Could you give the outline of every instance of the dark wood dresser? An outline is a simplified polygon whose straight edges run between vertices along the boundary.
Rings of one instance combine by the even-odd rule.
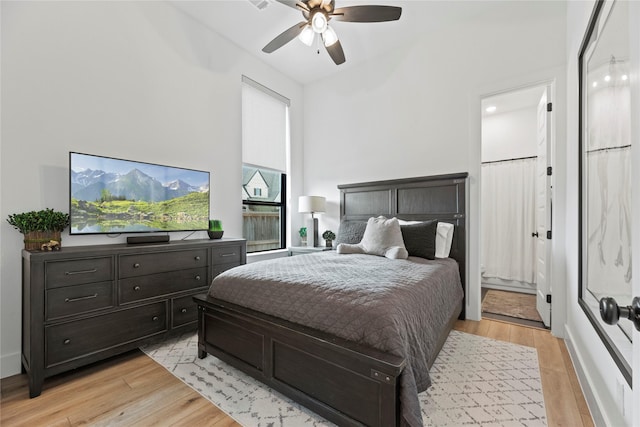
[[[206,292],[211,281],[217,274],[246,262],[246,242],[242,239],[204,239],[175,241],[159,244],[123,244],[65,247],[58,251],[47,252],[22,250],[23,273],[22,364],[29,378],[29,397],[40,396],[44,378],[136,348],[147,340],[177,328],[197,328],[197,307],[191,295]]]

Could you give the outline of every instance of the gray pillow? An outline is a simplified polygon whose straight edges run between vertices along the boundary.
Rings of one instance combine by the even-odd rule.
[[[431,220],[413,224],[400,225],[401,231],[405,246],[410,256],[414,256],[429,259],[435,259],[436,245],[436,232],[438,224],[438,220]]]
[[[397,218],[388,219],[382,216],[375,218],[369,218],[363,237],[360,243],[356,244],[350,244],[342,243],[337,246],[337,254],[352,254],[354,253],[384,256],[390,259],[405,259],[409,256],[404,244],[401,231]]]
[[[339,228],[337,237],[335,241],[336,248],[339,243],[355,244],[360,243],[364,234],[367,225],[366,221],[345,220],[341,222]]]

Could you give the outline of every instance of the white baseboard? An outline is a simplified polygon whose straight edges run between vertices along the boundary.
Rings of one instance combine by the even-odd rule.
[[[483,288],[515,292],[531,294],[536,294],[536,285],[528,283],[516,281],[499,279],[500,278],[489,278],[481,277],[481,285]]]
[[[601,410],[601,403],[599,398],[594,391],[593,381],[589,373],[589,369],[585,369],[585,362],[579,351],[574,344],[573,336],[569,327],[565,324],[565,342],[580,384],[584,396],[595,426],[605,426],[609,425],[605,420],[605,416]]]
[[[6,378],[21,373],[21,353],[13,353],[8,355],[4,355],[0,357],[0,378]]]

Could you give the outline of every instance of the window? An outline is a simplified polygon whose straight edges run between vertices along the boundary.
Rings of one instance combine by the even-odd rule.
[[[242,182],[243,218],[243,236],[247,241],[247,252],[257,252],[284,248],[286,243],[286,165],[288,141],[288,112],[289,100],[243,75],[242,96],[242,112],[243,178]]]
[[[284,248],[286,239],[285,231],[285,214],[284,191],[286,184],[286,174],[266,169],[243,165],[243,235],[247,240],[247,252],[254,252],[278,249]],[[255,188],[255,184],[263,188]]]

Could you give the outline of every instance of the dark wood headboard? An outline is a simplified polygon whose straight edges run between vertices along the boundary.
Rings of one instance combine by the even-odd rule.
[[[451,174],[391,180],[362,183],[339,185],[341,210],[340,215],[341,220],[356,220],[367,221],[369,217],[382,215],[389,218],[394,217],[405,220],[426,220],[435,219],[455,224],[454,233],[450,257],[458,261],[463,289],[466,290],[466,259],[467,243],[466,222],[467,218],[466,209],[466,187],[468,172]]]

